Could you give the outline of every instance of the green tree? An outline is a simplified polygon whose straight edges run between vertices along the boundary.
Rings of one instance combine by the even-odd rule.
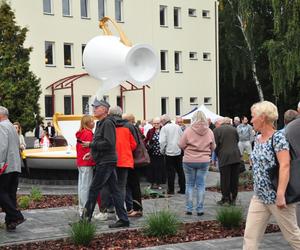
[[[268,50],[268,57],[270,62],[269,66],[273,84],[274,94],[278,99],[280,95],[284,97],[289,96],[289,100],[291,96],[299,99],[299,89],[296,91],[297,95],[293,95],[294,89],[300,86],[300,0],[288,0],[284,1],[278,0],[272,0],[272,5],[274,17],[274,38],[266,42],[266,46]]]
[[[7,107],[10,113],[10,119],[13,121],[18,121],[21,123],[24,132],[28,131],[34,128],[36,122],[36,118],[40,116],[40,108],[38,102],[40,94],[41,94],[40,81],[29,69],[29,55],[32,49],[33,48],[24,48],[23,44],[26,38],[27,28],[21,28],[20,26],[16,25],[15,16],[9,4],[5,1],[0,1],[0,105]]]
[[[237,115],[249,115],[251,105],[256,102],[265,98],[269,100],[273,99],[272,92],[272,86],[270,90],[271,81],[269,73],[267,51],[263,45],[266,40],[272,38],[272,20],[271,7],[268,1],[260,0],[236,1],[238,0],[221,0],[219,6],[219,20],[220,76],[220,91],[221,111],[222,115],[232,116]]]

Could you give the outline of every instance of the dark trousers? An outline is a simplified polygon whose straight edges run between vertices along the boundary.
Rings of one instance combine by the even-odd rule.
[[[107,184],[113,199],[113,202],[115,206],[116,212],[120,220],[124,221],[128,221],[127,213],[124,207],[124,198],[123,198],[117,183],[116,164],[111,163],[104,165],[96,165],[96,169],[90,189],[89,194],[88,200],[85,206],[86,210],[84,216],[91,220],[97,199],[98,194],[103,187]]]
[[[5,213],[6,214],[5,219],[5,223],[8,224],[17,220],[22,219],[24,218],[20,211],[16,209],[17,205],[16,196],[18,184],[18,179],[19,173],[17,172],[11,172],[13,173],[9,173],[0,175],[0,205]]]
[[[148,170],[149,170],[149,180],[151,184],[155,184],[159,185],[163,183],[163,174],[165,166],[164,165],[164,157],[161,155],[162,156],[150,155],[151,163]]]
[[[128,192],[132,193],[131,194],[132,200],[132,209],[135,211],[142,211],[143,209],[142,204],[141,191],[140,186],[140,182],[139,173],[137,169],[131,169],[128,171],[127,188]],[[131,202],[129,201],[125,202],[130,206]],[[130,198],[129,196],[128,194],[128,198]],[[127,208],[127,210],[131,210],[129,209]]]
[[[168,192],[174,192],[175,170],[177,172],[178,176],[178,181],[180,189],[180,192],[185,192],[185,178],[182,166],[182,156],[180,155],[176,156],[166,156],[167,178],[168,176]]]
[[[220,167],[221,186],[222,198],[225,201],[235,201],[236,198],[238,193],[238,189],[239,171],[240,163],[237,163],[233,164]]]
[[[122,200],[125,200],[126,192],[126,185],[127,181],[128,171],[129,168],[121,168],[117,167],[116,169],[117,177],[117,184],[119,189],[122,196]],[[112,208],[113,209],[114,204],[112,196],[108,185],[105,185],[101,192],[102,203],[101,206],[101,210],[106,209]]]

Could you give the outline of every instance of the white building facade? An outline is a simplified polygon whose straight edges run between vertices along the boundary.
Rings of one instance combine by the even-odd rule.
[[[82,55],[85,44],[92,38],[103,33],[98,27],[99,21],[104,15],[116,20],[132,43],[145,43],[153,46],[159,58],[160,63],[158,75],[145,91],[145,115],[143,111],[143,91],[126,91],[122,100],[124,112],[134,114],[136,119],[151,118],[166,113],[173,118],[177,115],[183,115],[196,106],[206,104],[211,111],[218,112],[219,108],[218,46],[218,2],[214,0],[82,0],[11,0],[11,6],[15,12],[17,24],[23,27],[28,27],[27,39],[24,46],[33,48],[30,58],[31,69],[37,77],[41,79],[42,94],[40,98],[41,115],[50,119],[54,112],[59,112],[63,114],[80,114],[88,112],[88,103],[98,90],[100,85],[98,81],[88,76],[76,79],[76,75],[86,73],[82,63]],[[112,106],[120,104],[120,86],[104,94]],[[55,85],[55,92],[50,88],[52,84],[64,78],[60,85]],[[128,84],[124,84],[124,88],[129,88]],[[116,31],[111,27],[112,31],[117,35]]]

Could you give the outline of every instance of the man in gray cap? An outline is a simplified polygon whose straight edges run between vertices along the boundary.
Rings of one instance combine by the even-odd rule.
[[[6,228],[9,231],[14,231],[16,228],[16,226],[24,222],[25,220],[22,214],[16,207],[16,196],[18,184],[18,177],[21,172],[21,161],[19,148],[20,148],[19,138],[14,127],[8,118],[9,112],[4,106],[0,106],[0,172],[3,174],[0,174],[0,205],[5,213],[6,214],[5,218]]]
[[[104,100],[99,100],[96,98],[92,104],[94,116],[99,120],[96,125],[94,137],[92,142],[82,142],[82,146],[91,148],[91,156],[88,154],[84,156],[84,159],[93,158],[96,163],[96,171],[92,183],[90,187],[88,200],[85,206],[85,209],[81,218],[86,218],[90,221],[92,217],[99,191],[106,185],[108,185],[110,191],[113,199],[117,215],[119,220],[113,224],[109,225],[110,228],[127,227],[129,226],[129,222],[127,213],[124,207],[124,200],[119,189],[117,184],[116,165],[117,161],[116,146],[116,130],[115,121],[112,117],[108,116],[108,111],[110,106],[109,103]]]

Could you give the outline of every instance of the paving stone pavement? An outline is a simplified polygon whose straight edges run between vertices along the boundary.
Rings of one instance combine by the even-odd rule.
[[[22,212],[27,220],[17,228],[16,232],[10,233],[0,228],[0,247],[6,245],[24,242],[63,238],[68,236],[70,228],[69,223],[79,220],[77,211],[77,207],[69,207],[45,209],[27,210]],[[152,199],[143,201],[144,211],[144,215],[157,211],[163,208],[167,208],[177,213],[182,222],[190,222],[202,220],[211,220],[215,219],[216,212],[217,208],[216,201],[220,199],[221,195],[215,192],[206,192],[205,203],[205,213],[202,217],[185,215],[185,196],[178,194],[168,198]],[[154,249],[193,249],[197,248],[206,249],[240,249],[241,245],[241,238],[235,238],[233,239],[227,239],[207,241],[202,241],[194,243],[186,243],[186,245],[176,244],[176,245],[157,247]],[[76,187],[59,187],[55,192],[55,188],[46,186],[41,186],[42,192],[45,193],[49,192],[53,194],[72,193],[76,193]],[[239,194],[238,202],[244,209],[244,215],[246,215],[249,202],[253,192],[243,192]],[[119,231],[119,229],[110,230],[107,225],[115,219],[113,215],[108,222],[95,221],[98,233]],[[142,217],[130,219],[131,224],[130,228],[140,228],[143,224],[145,220],[145,216]],[[210,172],[207,181],[207,186],[214,186],[219,178],[219,173]],[[286,244],[280,235],[274,238],[276,239],[270,241],[266,238],[266,246],[277,244]],[[28,193],[30,189],[29,186],[20,185],[19,193]],[[3,221],[4,214],[0,213],[0,221]],[[223,248],[225,243],[228,244],[228,248]],[[285,247],[283,248],[271,248],[274,249],[289,249]],[[144,188],[147,184],[143,183]],[[63,189],[68,192],[62,192]],[[270,248],[262,248],[265,249],[272,249]],[[199,244],[198,246],[194,244]]]

